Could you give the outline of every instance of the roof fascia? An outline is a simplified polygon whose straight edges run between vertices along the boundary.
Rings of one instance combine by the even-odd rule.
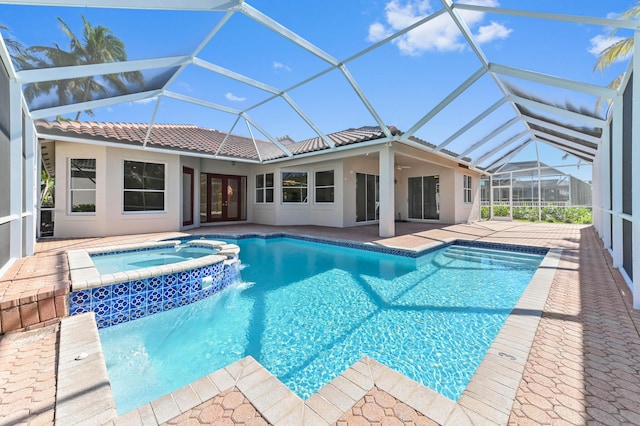
[[[224,11],[242,4],[244,0],[209,0],[205,2],[198,0],[156,0],[152,1],[144,0],[19,0],[15,1],[7,0],[0,0],[0,4],[13,4],[33,6],[47,6],[93,8],[118,9],[135,9],[158,10]]]
[[[465,3],[455,3],[453,6],[454,9],[458,9],[482,12],[508,15],[539,19],[552,20],[594,25],[606,27],[618,28],[635,29],[638,25],[637,21],[606,18],[598,18],[583,16],[550,13],[520,10],[494,7]]]
[[[159,89],[155,90],[119,96],[79,103],[35,110],[28,113],[33,120],[57,116],[84,110],[100,108],[120,103],[134,102],[140,100],[152,98],[158,96],[163,92]]]
[[[24,84],[58,80],[63,80],[93,76],[139,71],[147,69],[152,69],[172,67],[177,67],[188,64],[192,59],[188,56],[178,56],[174,57],[117,62],[49,68],[34,69],[30,69],[17,72],[17,81]]]

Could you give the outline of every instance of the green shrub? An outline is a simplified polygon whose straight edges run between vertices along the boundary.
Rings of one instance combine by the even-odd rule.
[[[541,213],[541,220],[544,222],[555,223],[553,222],[562,223],[588,224],[592,223],[592,209],[584,207],[543,207]],[[524,221],[537,222],[539,212],[537,207],[514,207],[512,210],[513,220],[520,220]],[[494,216],[501,217],[509,217],[509,206],[502,205],[494,206]],[[489,219],[489,207],[481,207],[481,219]]]

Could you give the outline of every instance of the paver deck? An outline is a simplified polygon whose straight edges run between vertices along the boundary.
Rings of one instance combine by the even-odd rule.
[[[311,227],[272,227],[245,225],[200,228],[189,233],[208,233],[287,232],[415,249],[452,238],[478,239],[482,241],[523,244],[562,248],[563,252],[521,377],[517,382],[517,390],[508,421],[509,425],[543,424],[640,424],[640,312],[633,310],[630,292],[620,273],[612,268],[610,257],[590,226],[497,222],[485,222],[471,225],[440,226],[411,223],[397,223],[397,237],[385,239],[377,237],[377,226],[342,229]],[[58,359],[59,325],[53,324],[40,329],[0,336],[0,425],[19,424],[52,424],[55,418],[56,366]],[[38,243],[36,256],[19,261],[0,280],[0,302],[9,296],[37,292],[42,282],[54,285],[67,279],[64,251],[74,248],[102,246],[145,241],[160,235],[146,235],[70,240],[44,240]],[[230,386],[208,398],[201,392],[202,400],[178,416],[166,419],[167,424],[266,424],[265,417],[241,388]],[[417,411],[406,401],[391,395],[387,390],[374,387],[334,419],[336,424],[438,424]],[[300,424],[326,424],[318,413],[308,408],[300,409],[298,418],[294,409],[288,420],[299,419]],[[324,404],[336,396],[326,395],[309,404],[322,413]],[[124,416],[115,422],[119,424],[133,424],[141,419]],[[166,238],[177,234],[160,234]]]

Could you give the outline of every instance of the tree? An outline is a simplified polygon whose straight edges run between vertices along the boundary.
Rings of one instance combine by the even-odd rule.
[[[634,47],[634,37],[630,36],[619,40],[603,50],[599,55],[596,63],[594,66],[593,71],[599,70],[602,72],[618,60],[624,58],[632,52]],[[637,0],[637,5],[632,7],[619,15],[617,19],[632,19],[640,17],[640,0]],[[624,76],[624,73],[617,77],[607,86],[613,88],[618,88],[621,83]],[[614,29],[610,35],[611,38],[615,36],[617,29]]]
[[[3,37],[4,41],[9,53],[14,61],[14,65],[16,69],[21,69],[29,67],[29,56],[23,44],[14,38],[8,37]],[[0,24],[0,31],[5,31],[7,32],[11,30],[4,25]]]
[[[58,16],[60,27],[69,40],[69,49],[65,50],[59,44],[55,43],[51,46],[32,46],[27,49],[30,59],[30,67],[35,68],[57,67],[98,64],[112,62],[127,61],[127,56],[124,43],[107,28],[100,25],[94,27],[82,15],[83,25],[82,39],[75,35],[66,22]],[[129,93],[132,85],[142,86],[144,82],[142,72],[137,71],[65,80],[50,81],[28,85],[24,91],[25,97],[30,101],[41,95],[56,91],[60,105],[85,102],[90,100],[115,94],[119,95]],[[83,111],[79,111],[74,119],[79,120]],[[93,116],[91,109],[86,112]]]

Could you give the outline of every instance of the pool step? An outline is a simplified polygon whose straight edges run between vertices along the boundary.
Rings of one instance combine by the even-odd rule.
[[[450,246],[444,251],[443,255],[449,258],[457,259],[481,263],[497,263],[517,265],[537,265],[540,261],[540,255],[518,252],[511,252],[498,250],[461,246]]]

